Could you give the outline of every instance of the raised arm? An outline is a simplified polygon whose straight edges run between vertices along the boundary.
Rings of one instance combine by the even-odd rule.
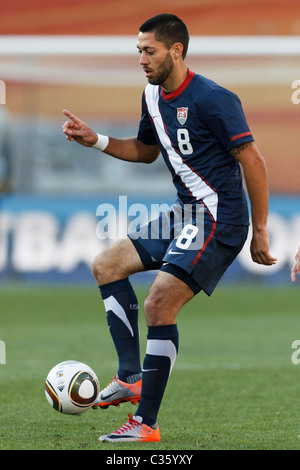
[[[121,160],[133,162],[151,163],[156,160],[159,154],[159,147],[156,145],[145,145],[135,137],[124,139],[118,139],[111,137],[109,137],[107,145],[103,151],[105,153]],[[63,124],[63,131],[69,141],[75,141],[80,144],[87,147],[92,147],[98,142],[98,135],[89,125],[67,110],[63,110],[63,113],[70,119]]]
[[[269,251],[269,236],[267,230],[268,204],[268,192],[267,173],[265,161],[254,142],[249,142],[236,147],[231,151],[232,155],[241,163],[243,170],[249,196],[251,205],[251,209],[253,230],[253,236],[250,249],[253,261],[259,264],[268,265],[272,265],[276,263],[276,259],[272,257]]]

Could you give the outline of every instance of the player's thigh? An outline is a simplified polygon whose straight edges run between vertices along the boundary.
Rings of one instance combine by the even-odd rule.
[[[144,271],[144,266],[136,249],[130,239],[126,238],[115,242],[96,256],[92,264],[92,272],[99,285],[108,283],[123,279],[137,272]]]
[[[147,324],[150,326],[164,325],[176,323],[176,316],[184,304],[193,298],[194,294],[191,288],[184,282],[168,272],[159,271],[159,272],[152,285],[150,288],[144,304],[145,315],[147,320]]]

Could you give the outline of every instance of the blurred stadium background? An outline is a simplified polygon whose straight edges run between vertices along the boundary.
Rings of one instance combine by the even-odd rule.
[[[241,97],[251,130],[268,164],[270,192],[270,217],[271,253],[279,259],[277,265],[266,269],[251,262],[247,246],[221,282],[285,284],[290,282],[289,272],[300,240],[300,213],[299,152],[300,106],[292,102],[292,95],[297,91],[291,86],[300,76],[300,4],[298,0],[209,0],[200,0],[145,2],[114,0],[107,1],[91,0],[16,0],[1,5],[0,26],[0,78],[5,85],[5,103],[0,104],[0,175],[1,187],[0,210],[0,279],[2,283],[21,280],[29,283],[58,282],[91,282],[90,263],[94,256],[108,242],[97,237],[97,207],[104,203],[114,204],[118,211],[119,195],[128,195],[128,204],[139,202],[145,204],[171,202],[175,195],[168,171],[160,159],[151,166],[122,163],[67,141],[60,128],[65,120],[61,110],[67,108],[88,122],[101,133],[117,136],[135,135],[139,120],[141,96],[145,83],[134,48],[138,26],[148,17],[171,10],[187,23],[191,36],[191,52],[186,62],[192,70],[214,80],[237,93]]]

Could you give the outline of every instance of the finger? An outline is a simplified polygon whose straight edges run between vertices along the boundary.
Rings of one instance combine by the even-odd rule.
[[[69,111],[64,109],[63,112],[66,116],[70,118],[74,123],[78,124],[82,122],[77,116],[73,114]]]
[[[266,259],[269,263],[274,264],[276,264],[277,260],[277,258],[272,257],[269,253],[268,256]]]
[[[278,259],[276,259],[272,257],[267,257],[269,258],[265,258],[264,257],[263,262],[262,264],[269,265],[267,266],[275,265],[277,260]]]
[[[299,268],[298,270],[297,265],[296,265],[292,268],[291,275],[292,282],[295,282],[296,280],[297,272],[299,272]]]
[[[69,120],[67,121],[63,124],[63,127],[74,127],[76,124],[72,121]]]
[[[86,130],[77,129],[75,127],[71,129],[67,129],[65,132],[65,134],[71,137],[85,137],[89,135],[89,131],[85,129]]]
[[[253,261],[259,264],[270,266],[276,264],[277,260],[277,259],[273,257],[268,253],[267,254],[263,253],[255,253],[257,254],[253,254],[252,257]]]
[[[63,132],[69,132],[73,127],[74,129],[75,124],[71,121],[68,121],[63,125],[62,130],[63,128]]]
[[[276,264],[276,262],[267,260],[258,260],[257,263],[263,265],[267,266],[271,266]]]

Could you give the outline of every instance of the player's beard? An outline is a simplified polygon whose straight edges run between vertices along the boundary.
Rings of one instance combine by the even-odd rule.
[[[153,77],[148,79],[148,82],[153,85],[163,85],[163,84],[167,79],[173,70],[174,66],[174,64],[170,53],[168,53],[164,61],[161,63],[156,72],[153,72]]]

